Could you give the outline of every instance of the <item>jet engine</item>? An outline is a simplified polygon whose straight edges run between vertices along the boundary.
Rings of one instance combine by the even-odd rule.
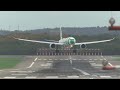
[[[86,44],[81,44],[80,47],[81,48],[83,49],[87,47]]]
[[[52,49],[56,48],[56,45],[55,44],[51,44],[48,46]]]

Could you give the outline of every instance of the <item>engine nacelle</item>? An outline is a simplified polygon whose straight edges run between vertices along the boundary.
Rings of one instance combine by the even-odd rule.
[[[86,44],[81,44],[80,47],[81,48],[83,49],[87,47]]]
[[[51,44],[48,46],[52,49],[56,48],[56,45],[55,44]]]

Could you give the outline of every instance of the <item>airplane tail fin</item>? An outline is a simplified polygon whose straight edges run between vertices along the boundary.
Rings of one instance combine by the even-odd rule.
[[[62,39],[62,31],[60,26],[60,39]]]

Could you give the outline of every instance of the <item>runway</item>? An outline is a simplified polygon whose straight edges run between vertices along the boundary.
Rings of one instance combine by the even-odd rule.
[[[120,69],[112,70],[102,70],[102,60],[106,59],[107,60],[113,64],[120,65],[120,61],[114,61],[112,58],[112,56],[85,56],[75,55],[71,55],[69,56],[26,56],[23,61],[14,68],[12,69],[0,70],[0,79],[119,79],[120,77]]]

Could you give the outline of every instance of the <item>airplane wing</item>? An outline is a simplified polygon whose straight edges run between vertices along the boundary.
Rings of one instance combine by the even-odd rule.
[[[50,40],[44,39],[44,41],[51,42],[57,42],[58,43],[60,41]]]
[[[104,42],[108,42],[114,40],[115,38],[107,40],[96,41],[88,42],[75,43],[75,45],[88,44],[92,44]]]
[[[31,40],[18,38],[13,38],[15,39],[23,41],[34,42],[39,43],[50,44],[63,45],[63,43],[51,42],[43,41]]]

